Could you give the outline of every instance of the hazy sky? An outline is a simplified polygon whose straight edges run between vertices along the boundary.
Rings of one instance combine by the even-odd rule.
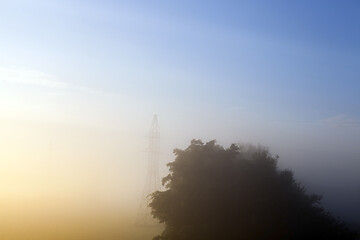
[[[133,204],[140,195],[146,169],[146,136],[154,113],[158,114],[162,139],[163,165],[172,159],[171,150],[176,147],[185,147],[192,138],[218,139],[219,143],[227,146],[232,142],[249,142],[270,147],[271,151],[280,155],[279,165],[294,169],[296,177],[312,190],[324,194],[324,204],[348,219],[360,221],[360,176],[360,55],[360,2],[355,0],[343,1],[101,1],[33,1],[3,0],[0,4],[0,178],[0,197],[11,200],[17,196],[32,196],[32,189],[43,189],[44,176],[50,169],[66,193],[77,192],[82,188],[87,193],[97,185],[95,192],[107,193],[107,201],[123,200],[122,204]]]

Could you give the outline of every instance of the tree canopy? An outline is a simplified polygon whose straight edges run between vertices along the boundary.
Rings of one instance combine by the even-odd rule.
[[[347,229],[344,223],[323,209],[320,204],[321,196],[312,194],[307,194],[304,188],[294,179],[293,174],[290,170],[280,170],[277,166],[277,157],[272,156],[266,148],[249,145],[232,145],[226,149],[212,141],[205,143],[199,140],[193,140],[185,150],[175,149],[175,160],[168,164],[170,172],[163,180],[166,190],[153,193],[150,205],[153,216],[165,225],[165,231],[153,239],[172,240],[186,240],[241,239],[247,240],[298,239],[310,240],[315,239],[355,239],[355,235]]]

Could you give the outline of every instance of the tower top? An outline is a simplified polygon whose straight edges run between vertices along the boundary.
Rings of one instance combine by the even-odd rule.
[[[156,135],[159,134],[159,128],[157,115],[155,113],[150,130],[150,133],[155,133]]]

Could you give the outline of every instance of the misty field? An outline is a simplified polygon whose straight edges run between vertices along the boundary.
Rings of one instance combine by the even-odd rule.
[[[135,218],[131,217],[125,217],[115,212],[111,213],[108,212],[75,214],[70,212],[62,211],[62,212],[49,214],[49,212],[43,211],[39,212],[37,208],[34,208],[30,211],[16,211],[12,210],[2,211],[0,218],[0,240],[21,240],[19,239],[37,240],[88,240],[131,240],[150,239],[161,232],[162,226],[146,227],[136,227],[134,223]]]

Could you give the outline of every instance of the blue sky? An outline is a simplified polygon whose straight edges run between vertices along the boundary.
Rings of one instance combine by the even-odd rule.
[[[315,190],[323,190],[333,179],[334,169],[341,169],[339,184],[333,184],[338,189],[347,189],[348,197],[356,191],[357,196],[348,198],[355,202],[360,199],[359,187],[349,183],[358,182],[360,129],[360,2],[355,0],[343,1],[118,1],[36,1],[5,0],[0,3],[0,118],[3,128],[20,121],[23,128],[29,127],[29,122],[39,122],[53,126],[81,125],[92,129],[103,128],[117,130],[125,136],[133,136],[131,146],[123,147],[123,151],[137,148],[148,129],[153,114],[158,113],[166,153],[169,157],[173,148],[186,146],[191,138],[216,139],[222,144],[240,141],[265,144],[285,159],[284,166],[294,168],[304,182],[310,182]],[[351,204],[334,199],[327,202],[329,206],[340,206],[344,209]],[[336,195],[336,191],[328,190],[325,200]],[[347,216],[360,214],[358,207],[357,212],[349,210]],[[312,173],[323,171],[315,180]],[[324,167],[324,161],[332,162]],[[57,136],[54,129],[52,137]]]
[[[360,70],[359,51],[360,31],[357,25],[360,21],[357,13],[360,7],[357,1],[342,3],[335,1],[303,1],[299,2],[277,1],[271,3],[262,1],[183,1],[179,2],[157,1],[151,3],[138,1],[125,2],[121,1],[90,2],[74,1],[4,1],[1,14],[2,56],[0,60],[2,65],[23,67],[57,75],[64,81],[101,91],[114,93],[154,102],[155,106],[162,104],[164,100],[179,104],[186,98],[191,102],[236,107],[239,103],[261,112],[270,108],[275,115],[285,118],[292,116],[301,120],[320,120],[342,114],[353,118],[360,118],[358,95]]]

